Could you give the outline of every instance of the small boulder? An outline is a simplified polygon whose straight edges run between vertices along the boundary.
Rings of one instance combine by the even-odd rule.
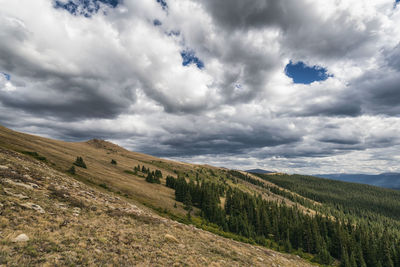
[[[165,234],[165,235],[164,237],[166,241],[170,242],[179,243],[179,242],[176,237],[173,237],[175,236],[169,234]]]
[[[20,204],[22,207],[35,210],[36,211],[43,214],[44,213],[45,213],[44,209],[38,205],[33,203],[28,202],[26,203]]]
[[[25,234],[21,234],[17,236],[17,237],[12,240],[12,242],[25,242],[29,241],[29,237]]]
[[[78,207],[74,207],[72,211],[73,215],[75,216],[79,216],[81,212],[81,209]]]
[[[10,188],[5,188],[4,186],[3,190],[7,195],[19,198],[20,199],[28,199],[29,197],[19,193],[13,193]]]

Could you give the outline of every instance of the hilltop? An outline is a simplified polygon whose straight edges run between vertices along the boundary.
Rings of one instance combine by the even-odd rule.
[[[184,164],[160,159],[147,155],[131,152],[109,142],[99,140],[77,143],[68,143],[15,132],[0,126],[0,241],[0,263],[8,266],[35,265],[51,266],[80,265],[98,266],[102,265],[183,266],[187,265],[212,266],[309,266],[310,264],[294,255],[284,254],[265,248],[222,237],[201,229],[169,219],[167,214],[153,210],[174,209],[176,214],[186,214],[180,203],[176,209],[172,208],[176,202],[172,190],[164,186],[147,183],[143,178],[124,172],[139,164],[152,169],[161,169],[163,173],[177,176],[169,167],[180,171],[201,168],[201,166]],[[78,155],[83,156],[88,169],[78,168],[76,176],[65,172]],[[110,165],[110,159],[116,159],[117,165]],[[24,242],[24,238],[30,239]]]
[[[400,266],[400,222],[399,215],[400,200],[398,191],[351,183],[338,182],[314,177],[279,173],[252,173],[204,165],[177,162],[127,150],[111,142],[95,139],[84,142],[65,142],[17,132],[0,126],[0,237],[2,245],[0,249],[0,263],[12,266],[29,265],[75,265],[96,266],[101,265],[186,266],[309,266],[315,263],[328,265],[359,266]]]

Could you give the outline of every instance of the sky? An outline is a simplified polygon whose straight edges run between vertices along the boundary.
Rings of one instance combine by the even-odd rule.
[[[218,0],[0,0],[0,124],[15,130],[68,141],[82,141],[94,138],[109,140],[131,150],[181,161],[240,169],[260,168],[280,172],[311,174],[324,173],[367,173],[400,172],[400,26],[400,7],[395,0],[325,0],[279,0]]]

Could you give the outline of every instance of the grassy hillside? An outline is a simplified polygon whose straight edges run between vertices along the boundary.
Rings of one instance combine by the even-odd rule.
[[[0,266],[176,266],[273,266],[309,266],[309,264],[295,256],[285,254],[224,238],[196,228],[160,216],[141,204],[112,193],[80,182],[66,174],[55,170],[41,160],[0,147]]]
[[[353,216],[355,218],[362,218],[372,221],[376,221],[376,217],[380,217],[395,221],[400,221],[400,191],[382,188],[368,185],[324,179],[310,176],[298,175],[268,175],[258,174],[258,176],[264,179],[298,194],[321,203],[343,213],[343,215]]]
[[[82,157],[88,169],[76,168],[74,178],[93,186],[100,186],[120,195],[136,200],[151,207],[155,207],[161,210],[167,210],[176,215],[185,215],[186,212],[179,203],[175,209],[174,191],[167,187],[154,184],[150,184],[145,181],[146,173],[139,172],[134,175],[134,168],[138,165],[143,166],[151,171],[160,170],[163,175],[160,183],[165,185],[165,177],[170,176],[177,177],[181,175],[189,179],[202,179],[219,181],[232,186],[241,186],[232,183],[232,179],[228,179],[226,170],[205,165],[205,166],[176,162],[158,158],[148,155],[129,151],[109,142],[101,140],[94,140],[78,143],[59,141],[13,131],[4,127],[0,126],[0,147],[28,154],[36,153],[42,157],[46,157],[46,164],[59,171],[64,172],[71,168],[77,157]],[[270,193],[264,197],[282,200],[282,197]],[[115,160],[117,164],[111,164],[111,160]],[[244,186],[243,190],[251,190]]]
[[[123,263],[130,264],[144,261],[151,265],[163,265],[157,258],[168,260],[168,265],[174,260],[179,259],[179,264],[192,264],[207,265],[216,261],[202,261],[200,255],[215,255],[208,248],[213,247],[226,261],[218,264],[223,265],[269,265],[274,261],[270,256],[254,260],[255,251],[244,254],[232,246],[223,252],[208,244],[208,237],[215,241],[217,237],[210,234],[198,241],[208,249],[204,250],[188,241],[192,236],[181,229],[196,232],[201,231],[163,218],[164,217],[239,241],[264,247],[299,255],[311,261],[324,264],[350,266],[400,266],[400,242],[397,197],[390,191],[376,191],[374,187],[345,186],[336,184],[323,184],[326,180],[309,177],[297,177],[280,174],[258,175],[216,167],[175,162],[129,151],[107,141],[93,140],[78,143],[64,142],[16,132],[0,126],[0,150],[2,170],[0,174],[1,202],[6,212],[3,228],[16,216],[32,216],[32,212],[40,212],[36,206],[28,206],[33,203],[60,219],[55,221],[48,217],[40,221],[37,216],[27,226],[20,221],[7,229],[3,242],[7,247],[0,260],[13,263],[31,261],[38,265],[38,254],[41,258],[48,256],[46,249],[38,247],[39,252],[19,258],[5,256],[17,252],[19,245],[12,242],[14,236],[24,230],[39,240],[43,237],[29,227],[52,229],[58,233],[57,224],[61,230],[75,217],[83,218],[70,229],[71,233],[78,230],[81,224],[85,225],[84,238],[94,233],[88,230],[92,224],[102,229],[104,235],[91,242],[103,248],[109,257],[100,261],[120,265],[117,260],[126,252],[118,250],[124,239],[116,239],[112,237],[143,233],[148,237],[137,239],[135,244],[155,253],[145,254],[129,251],[132,246],[128,245]],[[175,245],[180,244],[180,254],[186,250],[198,252],[190,263],[175,253],[170,257],[159,255],[160,241],[174,238]],[[308,264],[298,258],[279,254],[280,266],[300,266]],[[166,223],[173,236],[160,239],[167,230],[162,226],[144,227],[154,220]],[[85,260],[74,257],[73,262],[85,265],[98,265],[87,256]],[[249,245],[227,241],[249,251],[256,248]],[[36,184],[41,190],[30,189],[31,183]],[[71,245],[60,250],[72,250],[79,254]],[[236,252],[242,260],[235,259]],[[50,205],[57,203],[57,210]],[[142,223],[143,227],[131,228]],[[108,246],[100,246],[99,241]],[[38,181],[31,177],[40,177]],[[23,196],[31,198],[27,201]],[[58,251],[53,252],[59,257]]]

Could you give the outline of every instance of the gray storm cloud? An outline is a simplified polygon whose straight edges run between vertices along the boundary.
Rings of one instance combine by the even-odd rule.
[[[169,0],[165,9],[156,1],[122,1],[115,7],[101,4],[99,11],[87,16],[72,14],[61,8],[55,8],[53,0],[20,0],[12,1],[0,0],[0,119],[0,123],[15,129],[71,141],[99,138],[108,139],[134,150],[155,155],[236,168],[260,167],[284,171],[317,173],[337,171],[358,172],[392,170],[400,155],[394,148],[400,145],[400,108],[400,54],[399,49],[400,31],[397,26],[400,22],[400,10],[393,7],[393,1],[318,1],[227,1]],[[309,84],[295,84],[283,71],[290,60],[326,67],[330,75],[329,79]],[[190,51],[205,64],[201,69],[194,64],[183,65],[182,51]]]

